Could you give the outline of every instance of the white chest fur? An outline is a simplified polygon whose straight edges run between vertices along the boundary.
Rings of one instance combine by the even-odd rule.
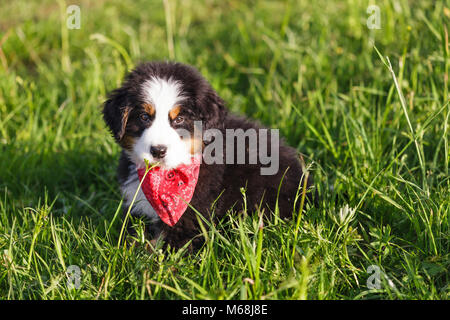
[[[132,215],[137,216],[145,216],[151,220],[152,222],[160,219],[155,211],[146,198],[143,192],[139,187],[140,182],[135,166],[131,164],[130,168],[130,174],[127,179],[126,182],[121,185],[121,189],[124,200],[127,207],[129,207],[132,203],[137,190],[139,189],[132,207],[131,211]]]

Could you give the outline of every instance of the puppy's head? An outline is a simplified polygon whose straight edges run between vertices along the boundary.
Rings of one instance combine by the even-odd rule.
[[[183,163],[188,163],[194,154],[201,152],[202,141],[198,141],[198,137],[194,137],[194,122],[201,121],[203,130],[214,128],[221,128],[226,112],[223,101],[195,68],[178,63],[159,62],[141,64],[128,74],[121,87],[111,92],[107,100],[104,104],[103,116],[115,139],[126,151],[130,159],[139,167],[144,167],[146,159],[152,164],[158,162],[162,167],[173,168]]]

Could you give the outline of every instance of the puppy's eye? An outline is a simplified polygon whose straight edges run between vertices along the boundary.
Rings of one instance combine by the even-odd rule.
[[[147,113],[144,113],[140,114],[139,118],[144,122],[148,122],[150,121],[150,117]]]
[[[184,122],[184,117],[180,116],[178,116],[173,120],[174,124],[176,124],[178,125]]]

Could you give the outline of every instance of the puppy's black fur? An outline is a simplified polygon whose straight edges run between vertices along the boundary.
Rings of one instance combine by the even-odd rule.
[[[191,121],[187,121],[186,128],[192,130],[193,119],[203,121],[203,130],[214,128],[225,134],[225,129],[254,129],[258,132],[262,127],[254,122],[239,116],[233,115],[228,112],[223,101],[196,69],[180,63],[152,62],[140,65],[127,76],[122,86],[111,93],[104,105],[103,113],[105,121],[117,142],[124,148],[119,161],[118,173],[119,183],[124,184],[130,176],[133,166],[125,150],[130,147],[123,141],[125,136],[138,137],[145,128],[133,123],[134,112],[144,102],[139,91],[142,83],[153,77],[175,80],[182,84],[183,96],[188,97],[182,105]],[[201,164],[198,181],[193,197],[189,204],[209,220],[214,210],[214,219],[221,219],[229,212],[239,212],[244,206],[241,188],[246,188],[246,207],[252,211],[261,204],[266,213],[274,210],[278,199],[279,214],[283,218],[289,218],[299,209],[293,206],[296,198],[302,191],[300,185],[303,174],[297,151],[280,141],[279,152],[279,171],[274,175],[261,175],[260,169],[264,166],[258,160],[258,164]],[[189,207],[173,228],[161,222],[156,224],[162,228],[162,234],[166,244],[179,249],[193,238],[192,248],[198,248],[201,244],[200,238],[196,237],[200,232],[196,213]],[[307,184],[309,188],[314,183],[310,174]],[[143,213],[131,212],[138,216]],[[226,149],[223,156],[226,160]],[[311,200],[311,192],[307,196]]]

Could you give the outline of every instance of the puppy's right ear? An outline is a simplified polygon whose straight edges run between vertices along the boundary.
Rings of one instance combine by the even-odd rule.
[[[129,113],[131,109],[128,105],[125,90],[120,88],[115,90],[109,95],[108,100],[104,102],[103,109],[103,117],[105,122],[109,128],[113,136],[117,142],[120,142],[124,135],[128,119]]]

